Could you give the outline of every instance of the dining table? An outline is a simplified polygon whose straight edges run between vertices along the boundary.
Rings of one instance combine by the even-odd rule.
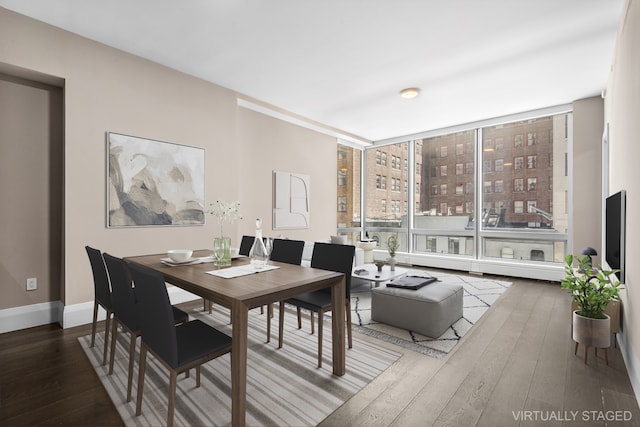
[[[341,273],[297,265],[269,261],[269,269],[251,271],[247,274],[236,277],[225,278],[210,274],[217,270],[213,263],[207,262],[186,263],[182,265],[171,265],[166,262],[166,253],[126,257],[125,261],[143,266],[161,273],[167,283],[185,290],[229,309],[232,327],[231,371],[231,426],[242,426],[246,425],[247,388],[248,310],[284,300],[300,294],[326,288],[331,288],[332,312],[332,373],[337,376],[343,376],[346,370],[345,355],[345,276]],[[241,257],[232,260],[231,268],[238,267],[250,267],[249,258]],[[194,251],[193,257],[197,259],[211,255],[209,250]],[[313,364],[309,369],[317,369]]]

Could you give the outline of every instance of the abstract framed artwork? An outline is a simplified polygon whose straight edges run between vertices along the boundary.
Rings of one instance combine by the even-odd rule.
[[[273,229],[305,229],[310,227],[310,177],[307,175],[289,172],[273,171],[274,198],[273,205]]]
[[[107,132],[107,227],[179,226],[192,225],[203,225],[205,221],[205,178],[204,174],[205,156],[204,149],[115,133]]]

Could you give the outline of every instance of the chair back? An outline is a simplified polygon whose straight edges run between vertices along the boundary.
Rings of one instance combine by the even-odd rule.
[[[273,245],[270,260],[280,262],[299,265],[301,264],[303,251],[305,242],[300,240],[278,239],[277,238],[273,240]]]
[[[178,366],[177,336],[174,317],[163,276],[159,273],[142,266],[131,264],[129,268],[134,282],[138,308],[141,337],[145,344],[159,357],[174,368]]]
[[[239,249],[239,254],[241,255],[248,256],[251,248],[253,244],[255,237],[253,236],[243,235]]]
[[[333,244],[329,243],[315,242],[311,262],[311,267],[343,273],[345,274],[346,288],[346,298],[350,298],[350,289],[354,255],[355,255],[355,247],[351,245]],[[330,292],[329,288],[322,291]]]
[[[112,306],[111,299],[111,291],[109,281],[109,279],[101,251],[97,249],[88,246],[84,246],[88,255],[92,270],[94,283],[95,298],[102,306],[107,308],[110,310]]]
[[[111,281],[113,310],[119,321],[123,323],[132,331],[137,332],[139,328],[138,316],[135,295],[132,285],[132,279],[126,262],[120,258],[115,257],[105,252],[103,255]]]

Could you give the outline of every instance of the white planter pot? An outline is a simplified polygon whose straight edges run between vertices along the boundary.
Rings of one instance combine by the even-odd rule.
[[[603,348],[608,348],[610,345],[611,335],[610,322],[610,318],[607,314],[605,319],[595,319],[582,316],[575,311],[573,313],[573,330],[572,337],[575,342],[582,344],[588,347]]]

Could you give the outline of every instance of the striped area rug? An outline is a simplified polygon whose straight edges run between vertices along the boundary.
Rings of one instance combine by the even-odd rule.
[[[466,274],[435,272],[419,268],[409,270],[408,275],[435,277],[442,283],[459,284],[464,287],[463,302],[463,317],[453,324],[439,337],[428,337],[413,331],[399,328],[376,322],[371,319],[371,297],[370,284],[366,282],[351,289],[351,302],[353,330],[380,340],[436,358],[440,359],[450,352],[460,340],[509,287],[511,282],[488,279]]]
[[[319,423],[396,361],[401,355],[354,336],[353,348],[346,351],[346,374],[341,378],[332,374],[330,321],[325,323],[323,368],[317,369],[317,335],[310,335],[309,320],[304,318],[302,330],[297,330],[296,314],[287,312],[285,318],[284,347],[277,350],[277,308],[273,324],[275,332],[270,343],[266,344],[266,317],[257,310],[249,311],[249,342],[247,374],[247,426],[313,426]],[[79,338],[82,347],[127,426],[153,426],[166,424],[167,406],[168,371],[148,354],[142,413],[140,417],[135,417],[135,404],[138,369],[139,343],[136,352],[132,402],[126,403],[128,335],[119,333],[113,375],[108,375],[108,365],[101,366],[103,342],[103,333],[96,334],[96,346],[89,349],[91,335]],[[230,376],[230,356],[225,355],[202,366],[201,388],[195,388],[195,372],[189,378],[179,377],[176,395],[175,425],[206,426],[229,425],[231,421]],[[213,314],[209,315],[195,309],[189,313],[191,319],[200,319],[232,335],[228,310],[215,305]]]

